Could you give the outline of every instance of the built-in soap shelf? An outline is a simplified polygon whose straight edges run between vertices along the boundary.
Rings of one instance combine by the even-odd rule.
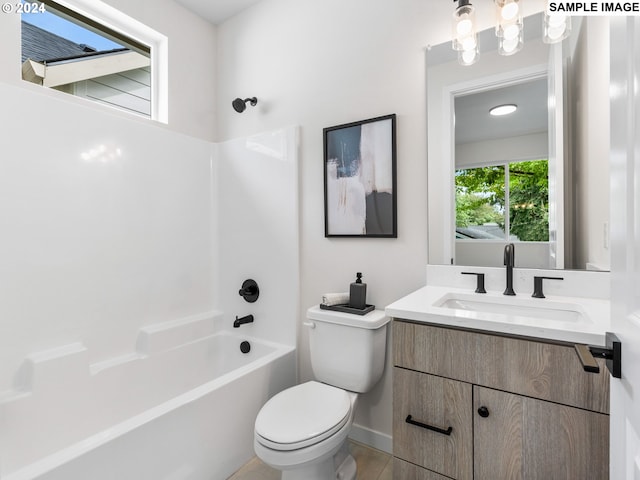
[[[137,338],[135,351],[90,364],[89,351],[82,342],[75,342],[32,353],[28,355],[16,377],[16,385],[14,390],[2,393],[0,397],[0,404],[21,399],[35,392],[43,392],[59,390],[63,384],[77,386],[89,381],[90,377],[140,361],[212,335],[219,331],[219,325],[223,318],[222,312],[211,311],[190,317],[151,324],[140,329]]]

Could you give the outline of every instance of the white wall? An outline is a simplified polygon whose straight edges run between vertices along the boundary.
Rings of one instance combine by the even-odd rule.
[[[169,38],[168,49],[169,129],[196,137],[212,141],[215,137],[215,111],[216,107],[215,94],[215,27],[200,18],[172,0],[105,0],[105,2]],[[21,80],[20,55],[21,49],[20,14],[1,14],[0,20],[0,81],[36,91],[42,88]],[[53,96],[68,95],[46,90]],[[88,100],[77,99],[78,104],[82,104]],[[122,113],[124,119],[129,114]]]
[[[548,137],[547,132],[516,136],[461,144],[455,145],[455,168],[476,167],[494,162],[498,163],[508,161],[510,162],[522,160],[528,160],[544,158],[548,155]]]

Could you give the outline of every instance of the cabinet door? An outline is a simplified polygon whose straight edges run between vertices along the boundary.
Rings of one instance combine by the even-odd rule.
[[[472,385],[457,381],[394,367],[394,403],[393,424],[394,456],[457,480],[472,480],[472,449],[473,439],[472,424],[473,420],[472,407]],[[433,426],[445,431],[451,426],[451,432],[447,434],[429,429],[425,425]],[[413,421],[421,425],[406,422],[410,414]]]
[[[517,479],[530,480],[557,480],[592,479],[605,480],[609,478],[609,415],[602,414],[477,386],[474,386],[474,480]],[[487,411],[480,411],[483,406]]]

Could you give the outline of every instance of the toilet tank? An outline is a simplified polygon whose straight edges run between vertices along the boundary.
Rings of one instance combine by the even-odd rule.
[[[387,331],[389,319],[383,311],[375,310],[365,315],[358,315],[320,309],[317,305],[307,311],[311,365],[316,380],[350,391],[363,393],[369,391],[380,379],[384,370],[385,362]]]

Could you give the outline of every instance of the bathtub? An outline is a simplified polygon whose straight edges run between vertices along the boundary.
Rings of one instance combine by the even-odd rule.
[[[0,398],[0,478],[8,480],[224,480],[253,456],[253,424],[259,409],[274,394],[295,383],[295,348],[244,336],[242,329],[218,329],[222,313],[210,312],[201,316],[149,326],[140,330],[135,353],[89,365],[86,348],[79,342],[31,355],[25,362],[25,387]],[[244,354],[240,348],[241,342],[249,342],[250,351]]]

